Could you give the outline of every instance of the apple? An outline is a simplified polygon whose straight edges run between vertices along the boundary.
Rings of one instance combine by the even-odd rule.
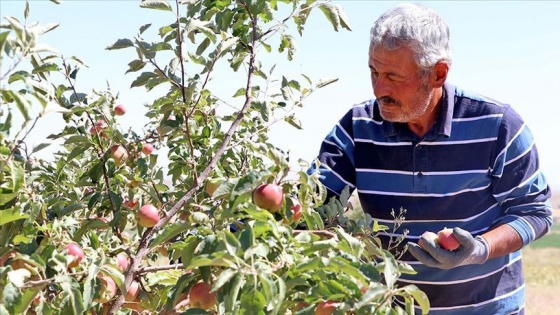
[[[321,302],[316,306],[314,314],[317,315],[331,315],[336,310],[340,303],[333,301],[328,300],[330,301]]]
[[[128,208],[132,209],[138,205],[138,200],[135,199],[129,200],[127,197],[123,203],[123,205],[127,207]]]
[[[456,238],[453,234],[453,230],[449,228],[444,228],[437,233],[438,241],[441,247],[447,250],[452,251],[457,250],[455,249],[459,248],[460,244]]]
[[[291,196],[292,205],[290,209],[290,212],[292,212],[292,222],[296,222],[297,221],[301,218],[302,214],[302,209],[301,205],[297,199],[292,197]]]
[[[68,267],[72,268],[77,267],[84,257],[84,252],[80,246],[74,243],[70,243],[65,246],[65,249],[68,255],[73,257],[69,257],[72,259],[68,265]]]
[[[140,284],[138,281],[134,280],[133,280],[127,290],[126,296],[125,297],[125,301],[134,301],[138,295],[140,291]]]
[[[418,243],[421,248],[425,249],[426,247],[426,245],[423,240],[422,237],[424,237],[431,240],[436,244],[438,244],[438,235],[433,232],[428,231],[423,233],[421,238],[420,238]]]
[[[159,212],[157,208],[150,204],[146,204],[139,209],[138,214],[138,225],[139,223],[142,227],[149,228],[155,226],[159,221],[160,217],[159,216]]]
[[[122,145],[118,145],[116,144],[111,147],[111,155],[114,160],[116,165],[119,166],[127,162],[129,156],[127,150]]]
[[[126,108],[122,105],[118,104],[120,105],[116,105],[113,110],[115,114],[116,115],[121,116],[125,114],[126,112]]]
[[[126,254],[122,253],[120,253],[115,256],[115,259],[118,267],[124,272],[127,268],[129,264],[128,258],[127,258]]]
[[[105,131],[107,128],[106,124],[105,126],[105,121],[101,120],[99,120],[90,128],[89,133],[95,136],[99,135],[100,136],[103,138],[108,139],[109,137]]]
[[[275,184],[263,184],[256,188],[253,194],[253,202],[259,207],[267,210],[270,212],[276,212],[282,207],[283,203],[283,192],[281,187]]]
[[[145,155],[150,155],[154,149],[153,145],[149,143],[144,143],[141,150]]]
[[[213,286],[205,282],[198,282],[190,288],[189,295],[190,305],[195,308],[199,308],[201,309],[208,310],[214,307],[217,303],[217,296],[216,292],[210,292]]]
[[[296,305],[292,311],[292,314],[294,314],[301,309],[306,307],[310,305],[309,304],[303,301],[301,302],[300,302]]]
[[[111,300],[115,296],[117,291],[117,287],[115,282],[111,277],[104,275],[98,275],[97,278],[99,281],[101,286],[99,294],[100,296],[94,301],[101,303],[105,303]]]
[[[209,196],[213,196],[214,193],[217,189],[225,180],[221,178],[214,178],[210,179],[206,182],[205,189]]]

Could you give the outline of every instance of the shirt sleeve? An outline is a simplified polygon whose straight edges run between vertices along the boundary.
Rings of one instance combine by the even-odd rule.
[[[508,224],[514,228],[522,238],[524,246],[546,234],[552,225],[552,208],[550,202],[551,191],[542,172],[539,167],[538,153],[534,139],[528,127],[517,113],[510,107],[506,107],[498,135],[496,156],[492,173],[493,194],[503,210],[503,217],[499,219],[498,224]]]
[[[352,123],[352,110],[350,110],[334,127],[325,138],[321,145],[319,154],[317,158],[319,162],[318,165],[313,165],[308,171],[309,174],[319,172],[319,178],[321,182],[327,189],[327,200],[334,196],[339,196],[342,191],[346,186],[350,187],[351,193],[355,188],[354,146]]]

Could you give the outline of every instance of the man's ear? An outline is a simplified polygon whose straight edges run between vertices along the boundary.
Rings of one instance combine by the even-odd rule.
[[[434,65],[433,70],[431,75],[432,79],[432,84],[434,88],[438,88],[443,86],[447,78],[447,77],[449,70],[449,66],[447,62],[440,61]]]

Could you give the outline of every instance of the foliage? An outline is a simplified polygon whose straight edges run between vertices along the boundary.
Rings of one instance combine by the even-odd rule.
[[[296,171],[284,153],[268,142],[267,131],[271,124],[283,121],[301,128],[294,112],[310,94],[336,80],[314,82],[309,78],[276,77],[274,67],[266,70],[258,58],[260,54],[277,52],[291,61],[295,52],[295,38],[288,27],[293,26],[300,35],[311,11],[321,12],[336,30],[351,29],[341,7],[324,1],[205,0],[169,2],[162,0],[143,0],[139,6],[162,11],[171,21],[155,30],[151,24],[141,26],[134,39],[117,39],[108,50],[127,49],[136,52],[127,72],[137,75],[130,87],[141,87],[153,92],[158,85],[168,90],[145,107],[150,122],[142,133],[120,128],[118,115],[113,111],[118,97],[111,89],[82,92],[76,89],[77,74],[85,64],[77,57],[65,58],[47,46],[37,44],[37,38],[58,25],[27,25],[30,8],[26,1],[23,22],[7,16],[0,37],[2,67],[0,93],[0,212],[0,314],[88,314],[173,313],[286,314],[302,301],[308,304],[296,313],[309,315],[320,301],[335,301],[339,314],[412,314],[414,300],[426,311],[428,303],[425,295],[414,286],[397,287],[399,274],[414,270],[398,262],[390,251],[382,248],[375,235],[381,228],[367,216],[355,220],[346,215],[348,193],[323,205],[325,194],[316,174],[306,174],[309,165],[301,160]],[[55,162],[35,159],[33,155],[47,144],[28,149],[24,141],[38,119],[56,111],[66,121],[63,130],[46,138],[62,142],[62,147],[53,153]],[[241,105],[232,113],[224,114],[219,106],[225,104],[211,90],[213,74],[221,62],[245,78],[235,94]],[[283,188],[284,207],[276,213],[259,208],[251,201],[254,189],[262,183],[276,183]],[[210,282],[219,302],[209,311],[189,308],[188,291],[198,281]],[[139,207],[150,203],[160,210],[160,221],[148,229],[137,224]],[[63,249],[70,243],[77,243],[86,253],[74,268],[68,266],[75,258]],[[157,154],[141,153],[145,143],[168,152],[165,162]],[[119,289],[105,303],[107,278],[113,279]],[[124,298],[133,281],[139,281],[142,290],[137,297]],[[303,214],[301,222],[294,220],[294,203],[300,203]],[[130,260],[123,270],[115,258],[123,252]],[[13,116],[22,117],[23,125],[14,135]],[[393,303],[396,296],[404,299],[406,310]],[[220,183],[211,191],[207,188],[209,182]],[[150,40],[150,29],[156,33],[156,40]]]

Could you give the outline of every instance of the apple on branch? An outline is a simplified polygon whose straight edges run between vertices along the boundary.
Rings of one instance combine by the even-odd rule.
[[[149,155],[153,152],[154,148],[152,144],[148,143],[144,143],[141,150],[143,154],[148,155]]]
[[[68,267],[72,268],[77,267],[84,257],[84,252],[80,246],[75,243],[70,243],[64,247],[68,255],[71,260],[71,261],[68,265]]]
[[[116,105],[113,110],[115,115],[120,116],[124,115],[126,112],[126,107],[124,105],[118,104],[120,105]]]
[[[111,147],[111,155],[114,160],[116,165],[119,166],[127,162],[129,156],[127,150],[121,145],[116,144]]]
[[[214,307],[217,303],[217,292],[211,292],[212,285],[201,281],[192,286],[189,292],[189,297],[190,305],[195,308],[199,308],[201,309],[208,310]]]
[[[116,294],[117,290],[117,286],[114,280],[110,277],[106,275],[98,274],[97,278],[100,284],[99,298],[95,299],[95,301],[102,304],[107,302],[113,299],[113,298]]]
[[[159,221],[160,220],[159,213],[158,209],[154,206],[150,204],[146,204],[140,208],[137,214],[138,220],[138,224],[146,228],[150,228],[156,225]]]
[[[257,187],[253,193],[253,202],[259,207],[267,210],[272,213],[276,212],[282,207],[284,198],[282,188],[278,185],[271,183],[267,184],[263,184]]]
[[[317,315],[331,315],[337,309],[340,304],[340,303],[333,301],[327,301],[321,302],[316,306],[314,314]]]

